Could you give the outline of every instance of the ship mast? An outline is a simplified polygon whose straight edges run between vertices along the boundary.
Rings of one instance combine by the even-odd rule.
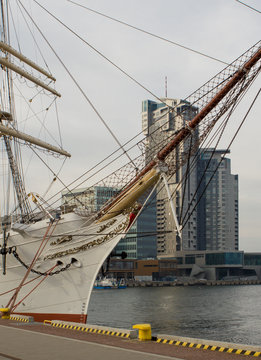
[[[7,94],[6,97],[8,99],[7,104],[3,105],[7,108],[0,108],[0,136],[3,138],[9,164],[18,205],[21,215],[22,221],[27,222],[32,211],[24,185],[24,181],[21,169],[21,161],[20,148],[17,139],[22,140],[31,145],[35,145],[46,150],[65,156],[70,157],[69,153],[59,147],[51,145],[41,140],[17,130],[17,124],[15,116],[13,90],[12,72],[16,73],[57,97],[61,96],[57,91],[20,67],[15,65],[11,60],[12,56],[44,76],[51,81],[56,81],[52,75],[30,60],[22,54],[11,47],[8,42],[8,0],[4,6],[3,0],[0,0],[1,12],[1,32],[2,38],[0,42],[0,50],[2,54],[0,57],[0,62],[5,78],[6,83],[5,86]]]
[[[16,158],[13,153],[10,137],[4,134],[3,133],[3,137],[6,149],[8,159],[13,181],[18,204],[21,214],[22,219],[26,222],[28,214],[31,212],[31,209],[26,193],[23,180],[19,170],[18,164]],[[7,119],[10,120],[13,118],[13,98],[12,93],[13,87],[9,69],[6,67],[6,73],[8,98],[9,102],[9,108],[7,113],[1,111],[0,118],[0,125],[2,125],[3,121]],[[1,0],[1,15],[2,35],[5,44],[7,41],[7,16],[7,12],[4,7],[3,0]],[[13,141],[16,152],[19,152],[18,145],[15,139]],[[8,52],[5,56],[9,57]],[[6,114],[11,114],[9,116]]]

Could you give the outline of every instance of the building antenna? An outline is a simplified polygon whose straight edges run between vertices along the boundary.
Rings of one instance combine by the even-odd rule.
[[[167,98],[167,76],[165,76],[165,98]]]

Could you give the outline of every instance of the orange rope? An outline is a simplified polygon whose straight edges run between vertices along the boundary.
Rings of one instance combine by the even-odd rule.
[[[52,231],[51,232],[48,236],[48,238],[42,248],[38,255],[36,260],[40,257],[49,240],[53,233],[57,225],[59,220],[57,220],[53,227]]]
[[[13,307],[16,300],[18,294],[25,281],[29,275],[29,274],[35,263],[41,254],[47,243],[57,224],[58,220],[55,225],[51,233],[48,238],[47,237],[49,232],[53,224],[54,223],[50,222],[48,227],[47,228],[43,238],[39,247],[33,259],[24,276],[20,283],[15,292],[9,301],[6,307],[10,307],[11,311],[13,310]],[[44,244],[45,240],[47,242]]]
[[[43,279],[41,279],[41,281],[26,295],[16,304],[12,306],[11,312],[12,312],[20,305],[22,301],[30,295],[44,280],[48,277],[50,273],[54,268],[58,266],[56,263],[51,269],[49,269]]]
[[[22,285],[22,287],[36,280],[43,275],[39,275],[33,279],[30,280]],[[16,290],[18,288],[16,287],[12,289],[0,294],[0,296],[2,296]]]

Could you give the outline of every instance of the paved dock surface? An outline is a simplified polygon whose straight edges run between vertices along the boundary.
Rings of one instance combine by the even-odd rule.
[[[99,360],[103,359],[110,360],[162,360],[167,359],[176,360],[212,360],[225,359],[236,360],[246,359],[246,356],[233,354],[215,352],[207,350],[188,348],[153,342],[154,341],[145,342],[98,334],[86,333],[34,323],[25,323],[15,322],[11,320],[0,320],[0,360],[4,359],[15,360],[76,360]]]
[[[15,328],[0,326],[1,338],[1,351],[0,355],[4,358],[17,360],[23,359],[30,360],[61,359],[65,360],[82,359],[88,359],[99,360],[103,359],[114,360],[130,360],[132,359],[143,360],[156,359],[154,360],[172,359],[174,358],[159,355],[149,354],[133,350],[101,344],[54,335],[25,330],[25,328]]]

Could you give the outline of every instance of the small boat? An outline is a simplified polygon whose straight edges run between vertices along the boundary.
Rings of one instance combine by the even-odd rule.
[[[124,279],[120,279],[118,282],[117,280],[112,278],[108,278],[104,277],[104,278],[96,280],[94,284],[94,289],[124,289],[127,287],[126,283]]]
[[[100,279],[96,280],[94,285],[94,289],[114,289],[118,287],[117,284],[116,280],[111,278],[105,278],[107,277]]]
[[[118,283],[118,289],[123,289],[127,288],[127,285],[125,279],[120,279],[120,281]]]

